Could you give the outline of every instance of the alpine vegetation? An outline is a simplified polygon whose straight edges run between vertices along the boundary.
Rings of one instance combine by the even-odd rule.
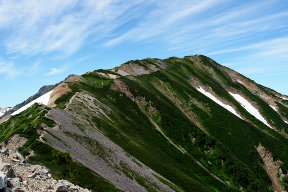
[[[120,66],[109,70],[97,70],[88,72],[80,76],[75,75],[71,76],[19,108],[10,115],[5,115],[0,121],[0,129],[1,155],[8,161],[13,161],[12,167],[31,166],[42,166],[41,170],[27,178],[28,184],[25,176],[15,184],[15,177],[2,170],[0,174],[0,187],[30,191],[40,191],[38,182],[50,183],[51,187],[43,189],[49,191],[125,191],[135,192],[146,191],[193,191],[198,192],[275,191],[279,192],[288,190],[288,97],[257,83],[203,55],[195,55],[182,58],[172,57],[165,59],[147,58],[149,59],[128,61]]]

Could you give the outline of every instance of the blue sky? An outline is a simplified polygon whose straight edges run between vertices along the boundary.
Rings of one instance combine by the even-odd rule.
[[[111,68],[131,59],[141,59],[149,57],[166,58],[172,56],[182,57],[187,55],[202,54],[209,56],[218,62],[243,74],[259,83],[288,95],[288,0],[282,0],[182,0],[85,0],[0,0],[0,107],[12,106],[24,100],[36,92],[43,85],[57,83],[70,74],[80,74],[100,68]]]

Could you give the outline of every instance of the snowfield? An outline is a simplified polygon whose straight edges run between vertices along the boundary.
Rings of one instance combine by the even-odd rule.
[[[208,92],[206,91],[201,87],[200,87],[198,88],[197,89],[197,90],[212,100],[221,106],[235,115],[241,119],[244,119],[238,114],[237,113],[234,108],[233,108],[229,105],[223,103],[214,96]]]
[[[8,111],[12,109],[11,107],[7,107],[2,109],[0,107],[0,117],[1,117]]]
[[[271,108],[277,112],[278,112],[276,108],[277,107],[275,107],[271,105],[269,105]]]
[[[256,118],[262,122],[269,127],[272,128],[265,119],[253,105],[248,101],[240,95],[238,94],[234,94],[230,92],[229,92],[246,110],[248,112]]]
[[[43,95],[36,99],[24,106],[19,109],[11,114],[12,115],[16,115],[22,112],[34,104],[37,103],[45,105],[47,105],[49,101],[50,97],[51,94],[53,90],[51,90],[51,91]]]

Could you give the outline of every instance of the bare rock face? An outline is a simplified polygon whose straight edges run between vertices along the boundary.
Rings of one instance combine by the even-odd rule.
[[[51,175],[46,167],[38,165],[32,165],[24,162],[25,159],[16,151],[6,148],[2,147],[0,154],[0,191],[10,192],[38,192],[42,191],[49,192],[88,192],[90,190],[84,189],[65,180],[55,180]]]
[[[1,172],[2,172],[9,178],[14,178],[16,176],[13,167],[12,169],[12,165],[8,163],[5,163],[1,165]]]
[[[63,185],[59,186],[56,190],[56,192],[68,192],[69,188],[69,185]]]
[[[21,180],[22,182],[21,178],[17,177],[15,177],[16,178],[12,178],[10,181],[9,179],[8,186],[8,187],[13,188],[19,188],[20,186]]]
[[[5,189],[7,186],[7,177],[4,172],[0,171],[0,189]]]
[[[146,74],[149,74],[156,71],[163,69],[164,69],[168,66],[165,63],[159,60],[158,60],[153,63],[148,63],[144,61],[138,61],[138,63],[133,62],[133,61],[126,63],[118,68],[116,69],[112,69],[112,70],[120,75],[125,76],[131,75],[134,76]]]
[[[16,134],[12,136],[5,145],[2,146],[13,151],[17,151],[18,149],[19,148],[23,146],[27,141],[27,139],[23,137],[20,137],[19,134]],[[16,153],[15,155],[17,156]]]

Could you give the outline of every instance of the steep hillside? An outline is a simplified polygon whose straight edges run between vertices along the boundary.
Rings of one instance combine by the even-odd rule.
[[[94,191],[247,191],[282,191],[288,189],[288,97],[260,85],[232,70],[220,65],[209,58],[201,55],[180,58],[173,57],[163,60],[157,59],[133,60],[111,70],[98,70],[70,78],[53,88],[48,107],[36,104],[19,114],[0,124],[0,141],[5,142],[14,134],[19,134],[28,140],[24,146],[18,150],[27,157],[29,162],[44,165],[49,168],[55,177],[66,179],[76,184]]]

